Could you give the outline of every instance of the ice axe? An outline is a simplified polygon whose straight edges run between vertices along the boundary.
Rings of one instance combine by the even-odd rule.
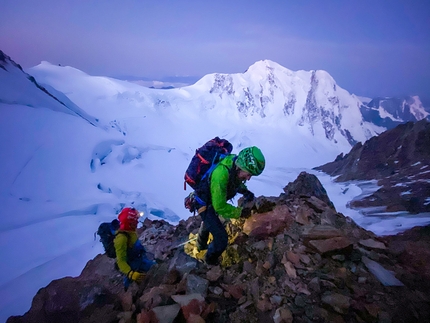
[[[172,247],[170,250],[173,250],[182,246],[190,242],[197,240],[197,237],[190,239],[184,242]]]

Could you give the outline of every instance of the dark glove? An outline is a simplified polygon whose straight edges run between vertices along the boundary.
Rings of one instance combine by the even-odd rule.
[[[248,202],[253,201],[255,197],[253,192],[252,192],[248,190],[249,191],[247,191],[243,194],[245,203]]]
[[[241,216],[239,217],[243,218],[247,218],[251,216],[251,209],[249,208],[243,208],[241,214]]]

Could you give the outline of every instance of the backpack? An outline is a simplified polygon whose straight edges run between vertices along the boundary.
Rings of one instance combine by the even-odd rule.
[[[215,137],[196,150],[195,155],[193,156],[184,176],[185,181],[184,184],[184,190],[186,190],[186,183],[195,190],[198,189],[199,184],[207,177],[208,177],[217,164],[227,155],[231,153],[233,146],[228,140]]]
[[[204,144],[204,145],[197,149],[185,173],[184,191],[187,183],[195,191],[191,193],[184,199],[184,207],[194,214],[201,206],[206,205],[205,198],[208,194],[207,192],[208,186],[202,185],[205,183],[205,179],[208,178],[213,170],[224,157],[231,153],[233,146],[228,140],[215,137]]]
[[[111,222],[105,222],[100,224],[97,233],[100,237],[100,242],[102,242],[106,255],[110,258],[116,258],[116,253],[114,245],[114,240],[116,235],[116,231],[119,229],[120,223],[117,219],[115,219]]]

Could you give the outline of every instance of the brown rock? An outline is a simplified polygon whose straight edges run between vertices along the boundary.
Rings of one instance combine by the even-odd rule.
[[[268,270],[271,268],[271,263],[269,261],[265,261],[263,265],[263,269],[264,267],[267,271]]]
[[[373,304],[365,304],[364,306],[369,314],[374,318],[377,318],[380,311],[380,309],[377,305]]]
[[[311,259],[308,255],[304,254],[300,254],[300,261],[306,265],[309,265],[311,263]]]
[[[206,277],[210,282],[214,282],[218,280],[223,274],[222,270],[221,270],[220,266],[214,266],[206,273]]]
[[[141,296],[139,300],[140,304],[140,307],[146,309],[150,309],[157,306],[161,306],[166,305],[172,295],[176,293],[176,285],[160,285],[160,286],[152,288]]]
[[[243,295],[243,290],[242,286],[238,285],[231,285],[221,284],[222,288],[232,295],[235,299],[240,299]]]
[[[213,302],[207,304],[205,309],[201,314],[202,318],[206,319],[210,314],[215,312],[216,311],[218,307],[217,303]]]
[[[255,269],[254,265],[247,260],[247,261],[244,262],[243,267],[243,271],[249,273],[251,273],[255,271]]]
[[[247,234],[248,236],[262,238],[270,236],[274,236],[285,229],[289,227],[294,221],[286,205],[279,205],[272,211],[266,213],[260,214],[255,214],[246,220],[243,226],[243,232]]]
[[[298,293],[300,293],[310,296],[308,295],[312,295],[311,294],[304,283],[303,282],[299,282],[298,284],[297,282],[296,288]]]
[[[323,254],[328,252],[342,250],[352,246],[352,243],[348,238],[344,237],[336,237],[334,238],[322,240],[313,240],[309,241],[309,245],[315,249],[320,253]]]
[[[205,321],[200,315],[192,314],[192,312],[186,321],[186,323],[205,323]]]
[[[320,279],[319,277],[315,277],[309,282],[308,287],[313,291],[319,293],[320,291]]]
[[[328,204],[322,200],[314,196],[309,197],[311,198],[305,199],[305,200],[307,204],[308,205],[317,212],[320,213],[321,213],[327,210],[328,209],[333,211],[333,208],[330,208]]]
[[[129,311],[132,309],[133,301],[133,296],[131,291],[129,289],[129,291],[122,294],[121,294],[120,298],[123,311]]]
[[[311,209],[306,207],[302,207],[296,211],[295,220],[298,223],[304,225],[308,225],[311,223],[310,219],[314,213],[315,212]]]
[[[327,293],[323,295],[321,299],[323,303],[330,305],[335,311],[342,314],[347,312],[350,306],[351,300],[351,298],[337,293]]]
[[[362,245],[362,246],[374,249],[379,249],[383,250],[387,249],[387,248],[383,242],[380,242],[373,239],[367,239],[363,240],[358,241],[360,242],[358,243]]]
[[[266,299],[260,299],[257,304],[257,309],[263,312],[266,312],[271,310],[272,309],[272,305],[269,300],[265,298]]]
[[[300,262],[300,256],[292,251],[287,251],[286,255],[287,259],[295,265],[298,265]]]
[[[150,312],[145,310],[142,310],[141,312],[137,314],[137,323],[149,323],[154,320],[156,319],[154,318],[153,320],[151,317],[151,312],[154,317],[154,313],[152,311]]]
[[[291,312],[288,308],[284,307],[280,307],[282,308],[278,308],[275,312],[275,314],[273,317],[274,323],[292,323],[293,321],[293,316]]]
[[[198,315],[200,316],[204,311],[206,307],[206,305],[205,301],[200,299],[194,298],[189,301],[186,305],[182,305],[181,308],[183,314],[186,320],[188,320],[191,315]]]
[[[132,319],[133,313],[132,311],[124,311],[126,312],[121,312],[118,316],[118,318],[121,320],[118,322],[123,323],[132,323]]]
[[[305,232],[303,234],[303,239],[310,240],[325,239],[344,236],[344,233],[340,230],[335,228],[335,227],[328,225],[315,225]]]
[[[295,269],[292,263],[288,261],[284,264],[284,265],[286,272],[289,277],[293,279],[297,278],[297,274]]]

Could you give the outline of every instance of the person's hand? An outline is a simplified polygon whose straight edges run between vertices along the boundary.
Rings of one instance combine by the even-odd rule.
[[[251,213],[251,209],[249,208],[243,208],[241,214],[240,218],[241,217],[242,218],[246,218],[250,217]]]
[[[138,282],[136,283],[141,283],[144,279],[146,275],[144,274],[146,273],[142,273],[135,271],[131,271],[128,275],[128,277],[132,280]]]
[[[255,197],[254,193],[250,191],[248,191],[243,194],[245,203],[248,202],[253,201]]]

